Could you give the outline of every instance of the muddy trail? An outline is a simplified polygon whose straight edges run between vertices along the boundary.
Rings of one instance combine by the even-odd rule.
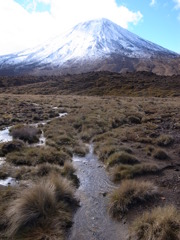
[[[93,152],[93,146],[92,143],[89,147],[89,153],[84,157],[80,157],[74,156],[73,159],[74,165],[77,170],[77,175],[80,181],[80,186],[77,191],[76,194],[80,201],[80,207],[75,214],[73,221],[74,222],[67,240],[119,240],[117,239],[125,240],[127,237],[127,224],[124,222],[117,222],[112,219],[111,218],[108,213],[108,198],[107,193],[112,191],[115,186],[109,179],[106,173],[102,163],[100,163],[96,157]]]

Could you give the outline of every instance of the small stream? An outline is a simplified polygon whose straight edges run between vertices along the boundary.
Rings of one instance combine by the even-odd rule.
[[[0,130],[0,143],[8,142],[13,140],[12,136],[10,135],[10,131],[9,131],[12,126],[11,127],[9,126],[2,130]],[[59,113],[59,116],[58,116],[54,118],[43,121],[37,123],[29,124],[30,126],[39,127],[40,125],[44,125],[53,120],[57,118],[59,118],[63,117],[67,115],[67,113]],[[42,131],[41,135],[39,139],[39,142],[36,144],[32,144],[32,146],[44,146],[46,141],[46,139],[45,139],[43,130],[41,129]]]
[[[74,165],[77,170],[77,175],[80,181],[80,186],[76,193],[78,199],[80,199],[80,203],[81,207],[76,212],[73,220],[74,222],[67,240],[125,240],[127,236],[127,225],[122,222],[120,223],[115,221],[109,216],[108,211],[108,198],[107,193],[111,191],[115,186],[109,179],[102,163],[100,163],[96,157],[93,152],[93,145],[89,145],[89,153],[84,157],[73,156]]]
[[[5,186],[10,186],[8,185],[15,186],[17,184],[16,179],[12,178],[13,177],[9,177],[3,180],[0,180],[0,185]]]
[[[12,141],[12,136],[9,135],[9,131],[10,127],[6,127],[6,128],[0,131],[0,143],[5,142]]]
[[[10,131],[9,131],[11,127],[6,127],[6,128],[0,131],[0,143],[3,143],[8,142],[13,140],[12,136],[10,135]],[[0,185],[7,186],[11,185],[12,186],[16,185],[17,183],[15,179],[10,177],[5,178],[7,179],[0,179]],[[46,144],[46,138],[45,138],[43,129],[41,129],[42,132],[39,139],[39,142],[34,144],[31,144],[28,146],[32,147],[41,146],[45,146]],[[43,121],[37,123],[31,124],[28,125],[38,127],[41,125],[44,125],[53,120],[54,119],[63,117],[67,115],[67,113],[59,113],[59,116],[58,116],[54,118]],[[6,159],[5,157],[0,157],[0,166],[4,164]]]

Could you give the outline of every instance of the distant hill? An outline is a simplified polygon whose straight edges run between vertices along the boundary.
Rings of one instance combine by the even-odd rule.
[[[145,72],[131,73],[126,73],[98,72],[88,72],[90,73],[85,73],[73,75],[68,74],[63,76],[28,76],[4,77],[0,77],[0,93],[28,94],[72,94],[76,95],[107,96],[140,96],[171,97],[175,97],[180,96],[180,75],[168,76],[159,76],[152,73]]]

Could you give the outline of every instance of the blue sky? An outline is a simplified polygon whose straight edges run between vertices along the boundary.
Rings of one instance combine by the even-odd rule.
[[[57,35],[76,24],[79,22],[102,17],[107,18],[145,39],[153,42],[176,52],[180,53],[180,0],[99,0],[0,0],[0,30],[1,34],[0,43],[0,55],[18,51],[35,46],[55,35]]]
[[[178,9],[177,1],[167,0],[158,0],[154,1],[154,4],[150,5],[150,1],[146,0],[139,1],[127,0],[124,1],[117,0],[117,3],[120,4],[123,2],[125,6],[133,11],[140,11],[143,15],[143,19],[135,26],[129,26],[129,30],[146,39],[156,43],[164,47],[177,52],[180,53],[180,8]],[[180,0],[179,5],[180,7]]]

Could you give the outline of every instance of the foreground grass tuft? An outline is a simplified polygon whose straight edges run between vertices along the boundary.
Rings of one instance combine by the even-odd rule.
[[[174,206],[166,206],[164,207],[159,207],[154,209],[150,212],[147,212],[133,222],[132,227],[130,230],[131,234],[131,235],[130,239],[145,240],[149,239],[158,240],[178,240],[180,236],[180,215],[177,210]]]
[[[72,210],[73,206],[77,205],[77,201],[73,198],[74,190],[70,183],[64,178],[60,177],[56,174],[53,174],[46,179],[38,184],[34,185],[28,189],[23,191],[19,197],[14,201],[8,209],[6,214],[7,220],[7,236],[16,239],[26,239],[26,237],[36,236],[36,239],[57,239],[52,237],[58,236],[60,240],[62,235],[62,234],[66,227],[71,226]]]
[[[134,180],[124,180],[121,185],[111,193],[110,198],[110,204],[109,211],[112,216],[118,219],[122,217],[124,213],[125,213],[134,206],[139,205],[139,203],[142,203],[152,199],[156,197],[157,193],[157,188],[153,183],[149,182],[142,182]]]

